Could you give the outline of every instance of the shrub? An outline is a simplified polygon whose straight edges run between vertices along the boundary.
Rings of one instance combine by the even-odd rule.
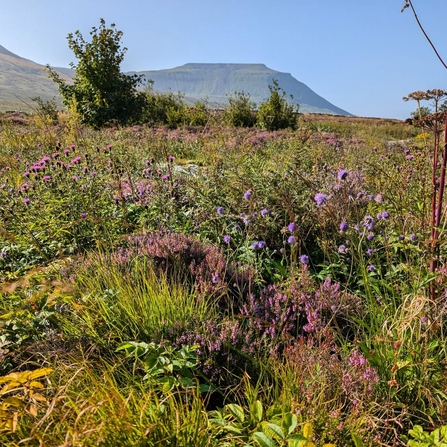
[[[289,128],[296,129],[298,124],[297,119],[298,106],[288,102],[286,98],[286,94],[279,86],[278,81],[274,79],[273,81],[273,85],[269,85],[270,97],[260,105],[257,115],[257,122],[258,126],[265,130],[272,131]],[[291,94],[290,98],[293,102],[293,97]]]
[[[235,92],[234,95],[228,97],[229,106],[225,108],[223,115],[223,120],[226,125],[237,127],[253,127],[256,122],[255,103],[251,101],[250,94],[242,92]]]

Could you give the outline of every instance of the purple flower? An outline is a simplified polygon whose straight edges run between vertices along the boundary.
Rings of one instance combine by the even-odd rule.
[[[317,206],[319,207],[323,206],[326,202],[327,201],[327,197],[325,194],[321,193],[317,193],[314,197],[314,199],[316,203]]]
[[[225,235],[223,238],[224,243],[229,244],[231,240],[231,239],[230,235]]]
[[[52,178],[48,175],[44,175],[46,176],[43,176],[43,180],[46,181],[52,180],[50,179]]]
[[[341,232],[345,232],[347,231],[349,227],[347,223],[347,222],[344,221],[340,223],[340,227],[339,227]]]
[[[402,234],[401,233],[398,237],[399,240],[401,241],[405,239],[405,236]]]
[[[30,202],[30,199],[27,197],[23,199],[23,201],[27,206]]]
[[[308,264],[309,262],[309,257],[306,255],[301,255],[300,258],[300,262],[303,264]]]
[[[406,158],[407,160],[411,160],[415,157],[414,156],[410,154],[409,156],[408,154]]]
[[[264,208],[261,212],[261,216],[265,217],[266,216],[269,214],[270,214],[271,210],[265,209]]]
[[[367,240],[370,241],[374,239],[375,235],[373,233],[369,233],[367,236]]]
[[[166,174],[161,177],[162,181],[168,180],[170,178],[170,174],[168,173]]]
[[[259,242],[255,242],[252,244],[252,248],[256,250],[259,249],[263,249],[266,245],[267,244],[263,241],[257,241]]]
[[[251,197],[253,193],[254,192],[250,189],[248,190],[244,193],[243,197],[245,200],[249,200]]]
[[[369,272],[374,272],[375,268],[373,265],[368,265],[367,269],[368,269]]]
[[[340,245],[338,248],[338,253],[346,253],[347,249],[345,245]]]
[[[171,164],[174,160],[174,158],[171,154],[168,158],[168,160]]]
[[[87,217],[87,214],[84,212],[81,213],[81,218],[84,219]]]
[[[224,214],[224,208],[221,206],[220,205],[217,209],[217,214],[222,215]]]
[[[375,196],[374,199],[377,203],[382,203],[383,201],[383,195],[381,194],[379,194]]]
[[[220,278],[218,273],[214,273],[213,275],[212,273],[212,282],[215,284],[219,282]]]
[[[372,231],[372,230],[374,226],[375,222],[372,216],[366,215],[363,222],[363,227],[365,227],[368,231]]]
[[[409,236],[411,242],[415,242],[417,241],[417,237],[414,233]]]
[[[370,248],[368,250],[367,248],[367,253],[370,257],[374,252],[374,250]]]
[[[346,169],[342,169],[338,171],[338,175],[337,176],[338,180],[345,180],[347,177],[349,173]]]
[[[296,226],[295,222],[292,222],[288,224],[288,228],[287,226],[289,232],[294,232],[296,230]]]
[[[383,211],[377,214],[377,219],[388,219],[390,216],[388,212],[387,211]]]
[[[293,236],[289,236],[288,239],[288,243],[291,244],[295,243],[296,242],[296,238]]]

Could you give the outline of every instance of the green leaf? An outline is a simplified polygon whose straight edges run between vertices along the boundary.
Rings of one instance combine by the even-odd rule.
[[[262,447],[277,447],[274,441],[265,434],[261,432],[254,432],[252,436],[255,441]]]
[[[287,413],[284,415],[283,422],[283,427],[288,434],[290,435],[295,429],[297,425],[298,421],[296,415],[291,413]]]
[[[276,438],[276,437],[282,440],[286,437],[285,436],[283,430],[277,424],[271,423],[266,423],[262,425],[263,430],[266,434],[272,438]]]
[[[351,433],[351,436],[354,443],[355,447],[364,447],[364,445],[360,437],[353,433]]]
[[[236,404],[229,404],[225,406],[226,411],[228,411],[232,416],[236,418],[236,419],[239,423],[243,423],[245,419],[245,417],[244,412],[242,407]]]
[[[262,403],[258,400],[257,400],[252,404],[251,409],[251,415],[252,419],[256,422],[261,422],[263,415],[263,408]]]

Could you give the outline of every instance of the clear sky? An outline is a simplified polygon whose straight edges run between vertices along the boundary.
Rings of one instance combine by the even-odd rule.
[[[0,44],[12,52],[41,64],[68,67],[70,62],[76,62],[66,40],[68,33],[80,30],[87,41],[92,27],[99,25],[99,19],[104,18],[108,26],[112,22],[124,33],[122,42],[128,49],[122,67],[123,71],[166,69],[192,62],[203,63],[263,63],[275,70],[287,72],[335,105],[355,115],[405,119],[416,107],[415,103],[402,102],[402,97],[413,91],[436,88],[447,89],[447,71],[440,63],[419,29],[410,8],[401,13],[403,0],[76,0],[0,0]],[[447,61],[447,43],[445,23],[447,0],[412,0],[418,16],[442,57]]]

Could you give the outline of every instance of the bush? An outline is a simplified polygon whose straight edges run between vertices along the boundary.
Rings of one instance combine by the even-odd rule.
[[[237,127],[253,127],[256,122],[255,103],[250,100],[250,95],[243,92],[235,92],[233,96],[228,97],[229,106],[224,109],[223,116],[223,120],[226,125]]]
[[[288,102],[286,98],[286,94],[279,86],[278,81],[274,79],[273,81],[273,85],[269,85],[270,95],[269,99],[262,103],[259,108],[257,115],[257,122],[258,126],[265,130],[272,131],[289,128],[295,130],[298,124],[297,119],[298,106]],[[294,96],[290,95],[291,102]]]

